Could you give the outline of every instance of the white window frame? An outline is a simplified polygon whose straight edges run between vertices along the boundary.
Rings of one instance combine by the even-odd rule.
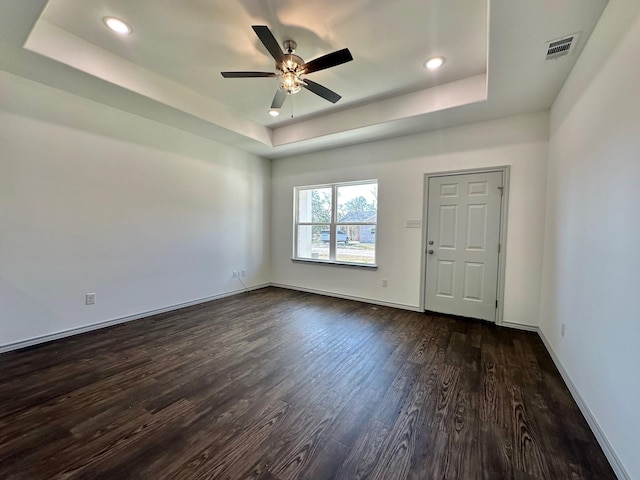
[[[338,206],[337,197],[338,188],[347,186],[371,184],[375,183],[377,188],[378,184],[378,179],[371,179],[367,180],[303,186],[294,187],[293,204],[294,211],[293,234],[293,247],[292,260],[296,261],[329,264],[357,266],[360,267],[370,267],[377,268],[377,204],[376,207],[376,222],[337,222],[337,210]],[[337,259],[337,248],[336,235],[341,226],[360,226],[367,225],[374,226],[376,230],[376,242],[374,252],[374,263],[348,262]],[[299,222],[299,192],[308,190],[321,189],[324,188],[331,188],[331,220],[329,223]],[[298,257],[298,237],[299,227],[304,226],[324,226],[329,225],[330,234],[329,249],[329,260],[303,257]]]

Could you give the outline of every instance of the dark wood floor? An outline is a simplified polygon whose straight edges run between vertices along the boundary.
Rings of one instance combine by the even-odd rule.
[[[616,478],[537,335],[471,321],[428,315],[273,288],[269,288],[14,352],[0,355],[0,479],[297,479],[516,479],[612,479]]]

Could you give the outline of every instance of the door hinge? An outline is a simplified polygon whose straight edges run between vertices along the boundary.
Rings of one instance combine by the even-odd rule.
[[[501,251],[501,245],[499,242],[498,247],[498,253],[502,252]]]
[[[498,186],[497,188],[499,189],[501,197],[502,196],[503,196],[504,191],[504,187],[502,186]]]
[[[496,310],[498,307],[498,301],[497,299],[495,304]]]

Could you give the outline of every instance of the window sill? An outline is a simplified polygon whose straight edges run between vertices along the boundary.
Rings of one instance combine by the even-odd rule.
[[[368,264],[354,263],[335,261],[321,260],[313,259],[291,258],[292,262],[297,263],[307,263],[320,265],[341,267],[354,268],[358,268],[375,270],[378,268],[377,264]]]

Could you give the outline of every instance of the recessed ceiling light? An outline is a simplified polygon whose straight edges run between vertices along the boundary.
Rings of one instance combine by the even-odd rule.
[[[275,109],[270,109],[268,113],[273,117],[275,117],[279,116],[280,113],[279,110]]]
[[[430,70],[434,70],[439,68],[443,65],[445,61],[444,57],[433,57],[431,58],[425,62],[425,67]]]
[[[129,25],[122,20],[114,17],[104,17],[103,20],[106,25],[110,29],[115,32],[123,35],[127,35],[131,33],[132,29]]]

